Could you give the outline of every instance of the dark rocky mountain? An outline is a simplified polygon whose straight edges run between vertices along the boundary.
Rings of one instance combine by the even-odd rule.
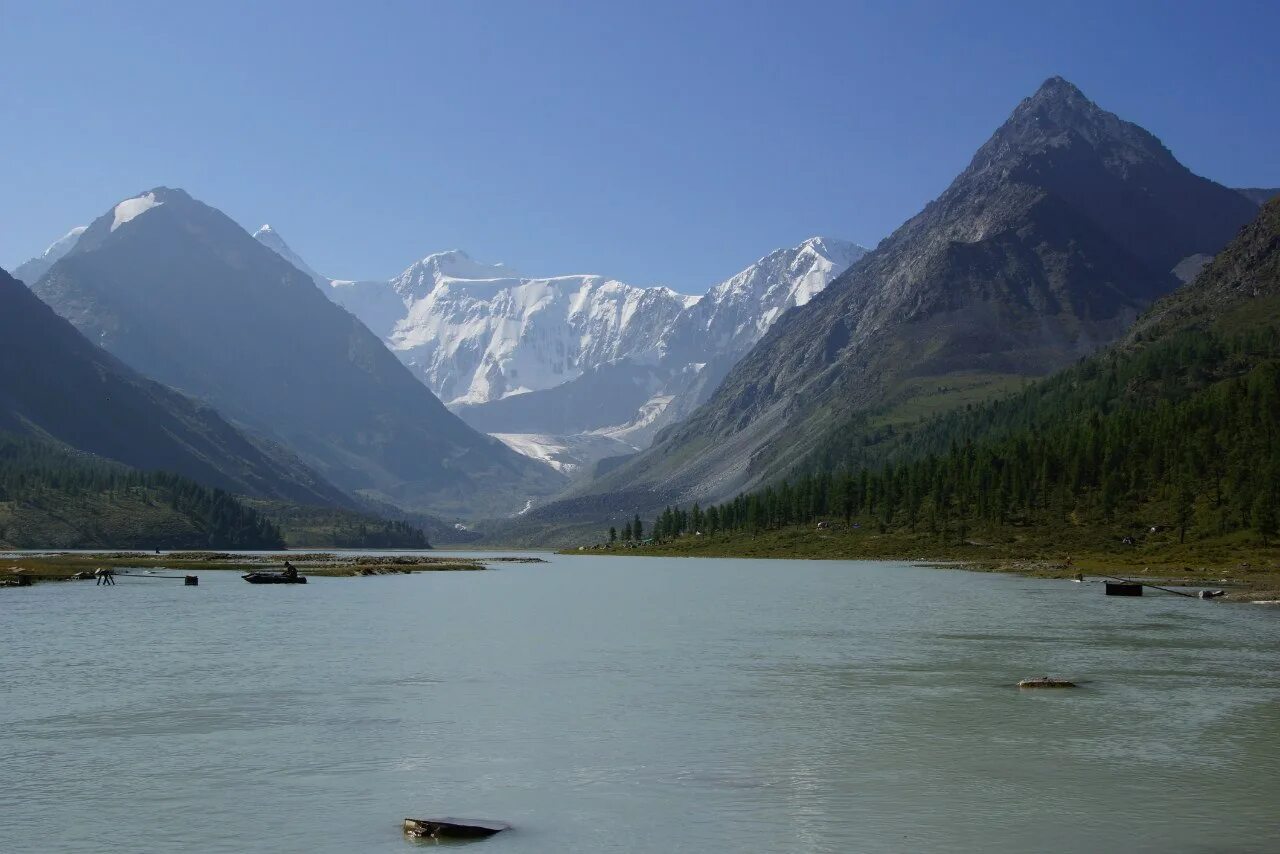
[[[350,499],[287,453],[247,437],[210,408],[143,377],[88,340],[17,280],[0,270],[0,335],[5,355],[0,361],[0,432],[37,437],[140,469],[170,471],[231,492],[314,505],[350,506]]]
[[[561,486],[561,476],[471,429],[449,412],[358,320],[323,296],[311,278],[254,239],[225,215],[178,190],[159,188],[121,203],[91,223],[76,245],[32,287],[38,295],[92,340],[140,372],[211,404],[224,414],[278,440],[340,488],[411,510],[463,515],[512,513]]]
[[[669,503],[722,499],[787,473],[858,411],[876,413],[881,424],[910,424],[927,415],[990,397],[1064,366],[1121,336],[1143,309],[1180,284],[1172,270],[1191,255],[1214,255],[1258,210],[1243,194],[1190,173],[1152,134],[1092,104],[1074,85],[1055,77],[1019,105],[945,192],[809,303],[784,315],[699,411],[660,437],[653,447],[538,516],[565,519],[596,508],[606,494],[644,511]]]

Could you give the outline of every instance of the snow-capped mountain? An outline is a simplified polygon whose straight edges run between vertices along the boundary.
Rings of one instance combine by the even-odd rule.
[[[423,382],[472,426],[498,436],[510,446],[569,473],[602,457],[648,446],[657,431],[692,411],[785,310],[808,301],[867,251],[856,244],[817,236],[793,248],[774,251],[700,297],[683,295],[664,287],[639,287],[593,274],[540,278],[523,276],[502,264],[483,264],[456,250],[428,255],[389,281],[334,280],[317,274],[267,225],[254,236],[314,279],[331,298],[361,319]]]
[[[386,338],[392,349],[430,387],[451,406],[480,404],[514,395],[553,388],[580,376],[585,369],[621,359],[649,360],[656,341],[695,299],[661,287],[640,288],[600,276],[578,275],[547,278],[502,278],[500,268],[489,268],[490,277],[475,278],[485,270],[472,262],[467,279],[455,274],[456,263],[439,272],[440,256],[431,256],[391,283],[406,305],[406,313]],[[456,251],[445,256],[452,260],[471,261]]]
[[[481,404],[513,395],[551,388],[576,378],[589,368],[626,358],[655,361],[655,346],[680,314],[699,300],[662,287],[641,288],[593,274],[539,278],[525,277],[501,264],[481,264],[457,249],[428,255],[388,282],[331,280],[317,274],[297,256],[269,225],[254,234],[260,241],[322,284],[331,298],[365,322],[429,388],[450,406]]]
[[[806,303],[867,252],[865,248],[851,242],[815,236],[795,247],[774,251],[727,280],[712,287],[705,296],[681,315],[664,338],[663,348],[667,356],[680,358],[689,363],[704,363],[727,357],[735,361],[743,356],[787,309]]]
[[[42,254],[31,259],[18,266],[14,271],[14,277],[28,285],[32,285],[59,260],[72,250],[88,226],[77,226],[51,244]]]
[[[301,257],[296,254],[274,230],[270,224],[263,224],[253,235],[259,242],[271,249],[299,270],[314,280],[326,292],[330,281],[310,267]]]

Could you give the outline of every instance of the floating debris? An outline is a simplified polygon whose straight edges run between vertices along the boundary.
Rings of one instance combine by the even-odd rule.
[[[1017,683],[1017,687],[1022,688],[1070,688],[1077,687],[1075,682],[1064,679],[1060,679],[1047,676],[1023,679]]]
[[[407,837],[423,839],[470,839],[485,838],[509,829],[510,825],[502,822],[486,820],[451,818],[446,817],[437,819],[419,819],[405,818],[404,823],[404,832]]]

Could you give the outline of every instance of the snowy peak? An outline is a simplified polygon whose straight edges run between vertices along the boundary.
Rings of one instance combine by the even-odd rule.
[[[525,279],[502,265],[480,264],[459,251],[428,256],[389,283],[389,289],[401,298],[404,312],[386,337],[389,345],[429,387],[451,405],[478,404],[516,394],[550,388],[579,377],[587,368],[625,358],[643,359],[670,323],[690,302],[666,288],[640,288],[593,274]]]
[[[14,271],[14,277],[30,286],[40,279],[49,268],[73,249],[88,226],[77,226],[56,240],[45,249],[43,253],[25,262]]]
[[[297,269],[309,276],[318,286],[327,291],[330,284],[330,280],[318,273],[305,262],[302,258],[298,256],[270,224],[265,224],[252,234],[256,240],[279,255]]]
[[[406,300],[422,299],[446,281],[480,281],[484,282],[518,279],[520,275],[502,264],[483,264],[475,261],[462,250],[449,250],[431,254],[416,262],[391,281],[391,287]]]
[[[706,296],[683,315],[664,338],[661,349],[670,356],[680,356],[690,362],[707,362],[727,358],[737,360],[758,341],[781,314],[790,308],[805,304],[863,256],[868,250],[851,242],[825,237],[813,237],[794,247],[774,251],[727,280],[712,287]]]
[[[156,192],[148,192],[136,197],[125,200],[117,204],[113,210],[113,221],[110,228],[112,232],[116,231],[119,227],[131,221],[145,212],[165,203],[157,198]]]

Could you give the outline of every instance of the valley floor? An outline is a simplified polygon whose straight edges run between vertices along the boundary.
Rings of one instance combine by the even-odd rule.
[[[1121,545],[1118,539],[1088,531],[1001,533],[987,538],[975,533],[963,541],[945,541],[935,535],[898,532],[882,534],[863,529],[798,526],[751,534],[685,535],[673,540],[639,545],[588,545],[565,550],[566,554],[610,554],[640,556],[734,557],[788,559],[878,559],[909,560],[980,571],[1009,572],[1038,577],[1067,579],[1078,576],[1118,576],[1155,584],[1184,585],[1226,590],[1226,599],[1238,601],[1280,601],[1280,545],[1263,545],[1242,535],[1178,543],[1176,532],[1162,532],[1135,546]]]

